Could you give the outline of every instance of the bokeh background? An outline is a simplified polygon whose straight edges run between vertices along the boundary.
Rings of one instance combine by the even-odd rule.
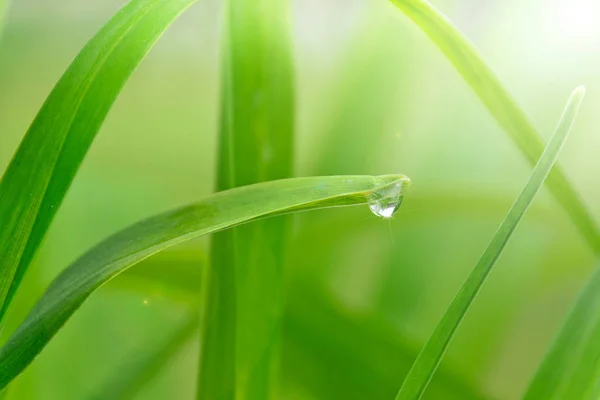
[[[282,399],[392,399],[404,373],[488,242],[532,169],[451,65],[421,31],[385,0],[294,0],[293,17],[297,95],[296,175],[405,173],[414,183],[391,227],[364,207],[328,210],[297,215],[288,268],[288,296],[282,366]],[[201,0],[171,27],[126,85],[88,155],[17,298],[7,331],[14,327],[55,275],[90,246],[113,232],[149,215],[191,202],[211,193],[215,175],[219,77],[220,1]],[[7,399],[109,399],[132,395],[137,399],[193,399],[198,357],[196,321],[201,269],[206,263],[207,238],[156,256],[105,286],[82,307],[39,357],[10,388]],[[463,391],[475,391],[490,399],[519,399],[578,292],[594,267],[594,256],[553,199],[544,190],[514,236],[452,344],[437,379],[426,396],[431,399],[467,398]],[[551,133],[572,88],[583,83],[589,90],[578,120],[560,162],[596,218],[600,220],[599,150],[600,146],[600,2],[588,0],[434,0],[435,4],[470,38],[546,139]],[[83,45],[124,2],[120,0],[12,0],[0,44],[0,172],[6,168],[19,142],[48,93]],[[133,386],[122,377],[154,360]]]

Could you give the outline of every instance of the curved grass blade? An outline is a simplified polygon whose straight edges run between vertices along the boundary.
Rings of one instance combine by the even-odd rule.
[[[14,334],[0,350],[0,390],[4,387],[26,367],[79,307],[97,288],[121,272],[140,261],[171,246],[199,236],[216,232],[238,225],[267,217],[312,209],[361,204],[366,204],[372,194],[391,185],[406,185],[409,181],[404,175],[389,175],[380,177],[352,176],[288,179],[247,186],[215,194],[193,205],[165,213],[140,222],[110,237],[85,254],[63,272],[50,286],[46,292]]]
[[[474,299],[483,285],[488,275],[517,226],[527,211],[536,194],[550,172],[567,137],[573,124],[585,92],[584,87],[578,87],[572,94],[561,117],[555,132],[521,193],[513,205],[477,264],[471,272],[420,353],[403,383],[395,400],[415,400],[421,398],[440,363],[452,338]]]
[[[554,343],[546,355],[527,391],[524,400],[581,399],[599,398],[600,369],[600,268],[596,270],[577,301]]]
[[[462,33],[443,15],[425,0],[389,0],[402,11],[425,32],[446,56],[475,92],[493,116],[525,156],[531,165],[536,164],[544,149],[544,142],[524,113],[486,64],[480,54]],[[581,234],[595,253],[600,254],[600,232],[591,215],[578,194],[558,165],[553,168],[547,179],[548,188],[567,213]]]
[[[204,289],[204,316],[197,398],[202,399],[269,399],[276,398],[279,347],[283,315],[283,280],[286,239],[290,222],[288,218],[276,218],[218,233],[211,240],[211,262],[207,271]],[[217,182],[217,191],[273,180],[287,178],[293,176],[294,93],[289,30],[289,0],[283,0],[229,0],[224,3],[226,16],[223,49],[220,149]]]
[[[84,157],[114,101],[128,78],[156,41],[173,20],[196,0],[132,0],[119,11],[81,51],[50,94],[30,127],[0,183],[0,298],[0,322],[21,279],[36,252]]]

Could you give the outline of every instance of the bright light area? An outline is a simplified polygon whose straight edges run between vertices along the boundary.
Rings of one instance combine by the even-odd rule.
[[[600,34],[600,1],[596,0],[563,0],[555,9],[557,13],[552,19],[555,21],[554,27],[556,36],[562,40],[569,41],[579,42],[585,45],[586,44],[597,42]]]

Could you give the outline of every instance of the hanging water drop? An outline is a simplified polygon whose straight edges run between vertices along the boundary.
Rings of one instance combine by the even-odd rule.
[[[403,196],[399,196],[397,200],[392,201],[384,200],[380,200],[374,201],[369,204],[370,210],[376,215],[383,218],[391,218],[397,212],[401,205],[403,200]]]
[[[369,208],[375,215],[387,219],[392,218],[394,214],[398,211],[402,203],[404,195],[403,192],[404,186],[410,181],[398,181],[379,190],[371,195],[369,202]]]

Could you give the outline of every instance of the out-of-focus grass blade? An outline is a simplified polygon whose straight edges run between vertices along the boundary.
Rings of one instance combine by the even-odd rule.
[[[278,354],[281,333],[283,306],[283,277],[287,218],[277,218],[241,227],[214,235],[211,247],[211,261],[205,283],[205,302],[201,357],[198,384],[198,399],[270,399],[275,397]],[[227,0],[225,11],[226,15],[222,83],[220,149],[217,190],[221,191],[244,185],[285,178],[292,176],[293,156],[294,101],[289,33],[289,0]]]
[[[181,349],[181,348],[193,338],[199,327],[199,320],[197,312],[192,315],[187,316],[181,324],[164,342],[164,344],[157,346],[154,351],[138,356],[133,356],[131,362],[116,368],[117,372],[112,379],[104,384],[101,390],[89,397],[90,400],[104,399],[117,400],[128,400],[134,398],[141,390],[144,386],[160,373],[169,362]]]
[[[581,294],[551,349],[548,352],[537,372],[524,398],[526,400],[579,399],[595,399],[599,396],[600,367],[600,269],[597,269]]]
[[[512,234],[523,217],[552,168],[573,124],[585,92],[584,87],[578,87],[572,94],[562,115],[555,132],[534,169],[525,187],[513,205],[477,264],[474,268],[450,305],[431,336],[424,346],[403,383],[396,400],[411,400],[420,399],[437,369],[448,346],[458,327]]]
[[[354,312],[336,301],[322,286],[310,281],[293,284],[286,306],[282,355],[284,380],[292,387],[303,387],[317,399],[389,399],[396,393],[398,380],[407,373],[418,352],[418,345],[404,339],[394,327],[382,320]],[[111,289],[140,292],[159,291],[180,300],[193,307],[197,306],[198,300],[196,287],[200,286],[200,277],[196,271],[197,267],[205,265],[205,261],[200,252],[192,252],[179,246],[142,262],[117,278],[110,285]],[[431,398],[483,400],[485,396],[461,374],[442,366],[432,381],[430,389]],[[133,376],[147,376],[147,371],[154,371],[158,358],[148,358],[148,364],[141,363],[125,375],[134,387],[121,390],[128,393],[137,390],[139,379],[129,379]],[[170,267],[182,262],[186,265],[173,272]],[[177,330],[168,342],[175,343],[179,334]],[[93,398],[113,398],[105,396],[97,396]],[[161,262],[163,269],[157,268]],[[149,274],[144,269],[151,269]]]
[[[4,27],[6,14],[9,7],[9,2],[5,0],[0,0],[0,37]]]
[[[76,173],[88,149],[119,92],[133,71],[163,32],[179,14],[196,0],[132,0],[119,11],[85,47],[76,58],[52,91],[29,129],[0,183],[0,320],[4,314],[19,283],[40,244]]]
[[[44,295],[9,340],[0,350],[0,390],[4,387],[27,366],[93,291],[118,274],[136,263],[171,246],[202,235],[212,233],[255,220],[267,217],[312,209],[368,203],[373,193],[393,185],[406,185],[409,181],[404,175],[390,175],[381,177],[355,176],[301,178],[275,181],[238,188],[215,194],[193,205],[165,213],[140,222],[110,237],[85,254],[63,272],[50,286]]]
[[[502,85],[475,48],[461,32],[443,15],[425,0],[389,0],[416,23],[433,41],[448,58],[474,91],[532,165],[537,162],[544,148],[544,142],[524,113]],[[547,180],[548,188],[565,210],[595,253],[600,253],[600,231],[575,189],[557,164],[551,172]]]
[[[404,112],[404,104],[399,104],[399,99],[403,99],[402,93],[416,83],[414,76],[415,62],[406,62],[400,56],[397,44],[387,38],[389,32],[385,28],[396,22],[389,20],[388,15],[368,8],[380,8],[367,6],[363,22],[352,38],[349,53],[342,61],[343,67],[336,78],[338,82],[317,117],[323,130],[319,145],[310,159],[314,166],[311,175],[345,174],[364,173],[373,168],[374,160],[382,157],[381,150],[386,144],[389,116]],[[411,43],[404,43],[403,48],[409,51]],[[360,154],[360,157],[349,157],[348,154]]]
[[[397,383],[408,371],[418,352],[418,345],[404,339],[394,327],[380,319],[354,312],[338,302],[318,285],[303,283],[295,286],[290,295],[290,300],[286,309],[285,340],[284,355],[286,378],[309,389],[318,399],[392,399],[397,389]],[[451,400],[484,399],[484,395],[470,382],[466,381],[465,376],[449,368],[442,368],[432,382],[430,398]]]

